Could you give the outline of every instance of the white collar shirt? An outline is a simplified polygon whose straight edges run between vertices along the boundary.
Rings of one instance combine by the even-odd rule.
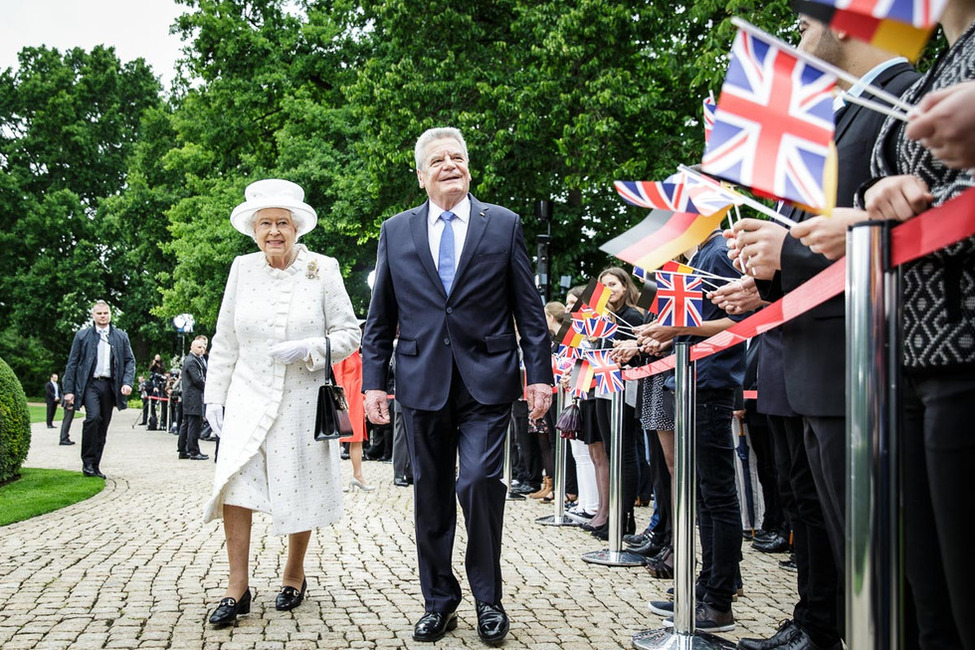
[[[470,220],[471,206],[470,197],[465,195],[464,199],[450,210],[455,216],[452,221],[455,249],[454,261],[456,266],[459,262],[465,241]],[[446,223],[439,217],[445,210],[430,200],[428,215],[428,235],[430,250],[435,266],[439,269],[439,253],[440,243]]]
[[[96,377],[111,377],[111,350],[109,340],[109,327],[101,328],[96,326],[96,332],[99,337],[96,366],[93,374]]]

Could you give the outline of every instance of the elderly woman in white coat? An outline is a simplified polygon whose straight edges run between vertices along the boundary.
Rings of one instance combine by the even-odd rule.
[[[249,613],[251,598],[248,568],[252,514],[255,510],[271,514],[273,533],[289,536],[287,558],[276,603],[277,610],[290,610],[302,602],[307,584],[303,564],[312,529],[332,523],[342,516],[339,442],[314,440],[317,390],[326,378],[326,340],[330,343],[331,363],[338,362],[358,348],[361,333],[336,260],[313,252],[295,241],[317,225],[316,211],[303,202],[304,190],[289,181],[269,178],[247,186],[245,200],[230,215],[233,227],[254,239],[261,251],[235,258],[231,268],[218,318],[209,363],[204,399],[207,419],[220,440],[212,497],[205,508],[205,521],[223,518],[229,564],[229,585],[209,621],[216,626],[234,623],[238,615]]]

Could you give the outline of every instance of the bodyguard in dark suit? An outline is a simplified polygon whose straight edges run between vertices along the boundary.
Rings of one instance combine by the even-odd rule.
[[[61,388],[58,382],[58,374],[52,374],[49,381],[45,385],[46,415],[46,424],[48,429],[55,428],[53,424],[53,418],[56,413],[58,405],[61,400]]]
[[[83,427],[81,453],[84,475],[105,478],[99,468],[112,415],[112,408],[125,409],[135,376],[135,361],[127,334],[122,330],[111,326],[111,310],[107,303],[98,300],[91,309],[94,326],[79,330],[74,337],[64,376],[64,400],[66,405],[73,405],[77,396],[87,412]]]
[[[805,612],[823,624],[827,620],[822,609],[835,603],[839,607],[834,616],[838,633],[844,630],[845,504],[846,445],[845,430],[845,306],[842,294],[782,325],[785,391],[791,408],[802,416],[805,460],[797,449],[793,478],[806,476],[801,461],[806,460],[815,490],[814,496],[793,481],[797,501],[819,501],[826,538],[815,516],[806,517],[808,540],[804,549],[797,548],[797,562],[800,566],[800,594],[815,582],[804,581],[800,552],[806,553],[811,581],[821,576],[826,562],[822,545],[829,543],[837,573],[835,599],[821,593],[808,601],[814,610]],[[735,226],[738,256],[756,279],[764,297],[773,301],[805,282],[832,263],[824,255],[814,252],[779,227],[747,218]],[[800,47],[898,97],[919,77],[905,60],[829,30],[817,21],[800,14],[799,28],[803,35]],[[838,164],[837,207],[852,207],[856,189],[870,177],[870,154],[886,115],[848,102],[834,113]],[[802,629],[798,609],[795,621],[777,635],[780,645],[739,644],[743,648],[810,647],[840,647],[836,635],[824,635],[825,625],[817,629]],[[795,207],[781,210],[794,221],[803,222],[816,217]],[[842,233],[846,230],[841,218],[835,216],[830,219]],[[855,88],[848,91],[857,94],[861,91]]]
[[[181,399],[182,416],[180,420],[178,443],[178,455],[179,459],[206,460],[208,456],[200,452],[199,439],[204,411],[203,398],[206,376],[206,362],[203,356],[205,354],[208,340],[205,336],[197,336],[191,344],[190,352],[183,360],[181,379],[182,390]]]
[[[531,418],[542,418],[551,403],[550,340],[518,216],[505,208],[480,202],[469,194],[470,178],[466,145],[460,132],[449,127],[425,131],[414,148],[418,180],[430,199],[422,205],[396,215],[381,226],[372,299],[363,340],[363,385],[367,415],[376,425],[389,422],[385,381],[397,328],[400,334],[396,348],[396,399],[401,405],[414,477],[415,522],[420,582],[427,612],[415,626],[414,640],[435,641],[457,625],[455,611],[461,600],[461,588],[450,567],[456,519],[455,492],[465,514],[468,541],[465,567],[477,608],[479,637],[490,644],[502,641],[510,626],[503,608],[500,560],[503,516],[506,492],[501,479],[505,438],[513,402],[521,393],[518,347],[520,343],[527,374],[527,401]]]

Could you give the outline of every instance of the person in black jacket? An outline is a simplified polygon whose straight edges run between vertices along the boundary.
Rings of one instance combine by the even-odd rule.
[[[56,413],[58,405],[61,400],[61,389],[58,383],[58,374],[52,374],[49,381],[45,385],[45,397],[47,409],[46,412],[46,424],[48,429],[54,429],[53,418]]]
[[[131,394],[135,375],[135,361],[127,333],[111,325],[111,309],[105,301],[97,301],[91,309],[94,325],[80,330],[75,334],[64,375],[64,402],[66,406],[75,404],[76,396],[85,409],[86,415],[83,425],[81,454],[84,476],[106,478],[99,468],[105,445],[108,427],[111,421],[113,406],[119,410],[127,408],[127,398]]]
[[[846,461],[844,369],[845,311],[842,294],[782,325],[782,354],[786,396],[790,407],[803,418],[803,432],[788,430],[784,437],[794,461],[790,476],[798,512],[793,522],[800,597],[792,619],[770,640],[742,639],[740,648],[839,648],[844,625],[845,509],[845,475]],[[777,224],[744,218],[734,226],[735,250],[743,269],[757,279],[763,297],[772,301],[801,285],[833,262],[809,248]],[[823,24],[800,14],[801,48],[898,96],[919,77],[907,61],[826,28]],[[869,156],[886,116],[848,102],[834,112],[838,165],[837,207],[852,207],[857,188],[869,178]],[[785,208],[782,213],[801,224],[816,217],[797,208]]]
[[[201,335],[196,337],[191,344],[190,352],[183,361],[181,380],[182,389],[181,396],[182,415],[179,427],[178,448],[179,459],[205,460],[210,457],[200,452],[199,439],[204,412],[203,399],[207,368],[206,361],[203,357],[206,351],[208,341],[207,337]]]

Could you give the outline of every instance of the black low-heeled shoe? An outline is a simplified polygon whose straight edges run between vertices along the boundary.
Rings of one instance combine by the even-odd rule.
[[[295,608],[302,603],[307,587],[307,580],[303,579],[300,591],[290,586],[284,586],[276,597],[275,606],[278,611],[288,611]]]
[[[251,602],[251,592],[248,587],[239,601],[231,597],[223,598],[217,607],[211,615],[208,623],[218,626],[228,625],[236,622],[238,615],[249,614]]]

